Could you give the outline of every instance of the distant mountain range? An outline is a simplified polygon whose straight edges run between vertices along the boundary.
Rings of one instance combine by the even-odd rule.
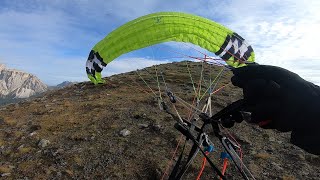
[[[65,81],[55,86],[49,86],[49,88],[50,90],[55,89],[59,89],[70,86],[76,83],[76,82]]]
[[[73,84],[72,82],[66,81],[56,86],[50,86],[50,87],[43,83],[39,78],[34,75],[18,70],[6,68],[4,64],[0,64],[0,105],[2,104],[6,104],[6,103],[19,101],[20,99],[29,98],[29,97],[38,95],[49,90],[55,89],[59,89]]]

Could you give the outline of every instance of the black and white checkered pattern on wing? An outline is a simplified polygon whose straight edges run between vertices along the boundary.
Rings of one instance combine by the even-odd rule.
[[[103,62],[103,60],[99,54],[98,52],[94,52],[92,49],[91,52],[89,54],[86,64],[86,70],[87,74],[90,74],[94,76],[95,74],[95,72],[101,72],[103,69],[107,64]]]
[[[222,58],[222,59],[227,60],[231,58],[233,55],[235,60],[247,61],[253,51],[252,47],[246,43],[246,41],[240,36],[236,33],[231,34],[233,35],[228,35],[225,40],[223,44],[220,48],[215,54]]]
[[[89,74],[94,75],[95,73],[95,71],[93,67],[93,63],[92,60],[88,59],[86,62],[86,70],[87,74]]]

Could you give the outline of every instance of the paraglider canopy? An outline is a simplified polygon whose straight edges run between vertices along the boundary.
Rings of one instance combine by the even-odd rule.
[[[236,68],[241,67],[246,65],[246,63],[254,62],[254,52],[251,46],[247,44],[243,38],[231,30],[213,21],[202,17],[184,13],[174,12],[159,12],[140,17],[127,23],[116,29],[109,34],[94,46],[89,55],[86,65],[86,71],[89,78],[94,84],[104,83],[101,77],[101,72],[106,65],[121,55],[138,49],[165,42],[171,41],[192,43],[214,53],[227,63],[230,66]]]

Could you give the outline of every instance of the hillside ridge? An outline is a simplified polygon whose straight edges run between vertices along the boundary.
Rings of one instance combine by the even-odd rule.
[[[89,82],[81,82],[61,89],[45,92],[41,96],[21,102],[0,107],[0,175],[8,179],[136,179],[161,179],[171,158],[172,154],[180,139],[180,133],[173,127],[175,122],[171,116],[165,112],[160,110],[158,98],[154,94],[158,94],[158,86],[155,69],[161,71],[167,86],[177,97],[183,98],[186,102],[191,103],[194,97],[193,84],[190,79],[190,73],[195,81],[200,79],[202,65],[207,68],[202,75],[207,79],[220,72],[221,67],[212,67],[211,65],[192,62],[180,62],[159,65],[137,71],[120,74],[105,78],[107,84],[96,86]],[[281,133],[271,130],[265,130],[250,124],[240,123],[229,130],[242,146],[244,155],[243,160],[257,179],[318,179],[320,175],[320,157],[312,155],[289,143],[290,133]],[[213,114],[227,105],[242,97],[241,89],[235,87],[230,84],[231,72],[226,72],[220,80],[216,87],[227,86],[212,97]],[[183,179],[195,179],[200,169],[202,156],[198,155]],[[220,167],[221,163],[219,157],[222,150],[220,145],[210,132],[210,127],[208,133],[217,150],[210,154],[210,158]],[[231,166],[227,171],[227,179],[242,179],[235,167]],[[208,165],[203,172],[202,179],[214,179],[215,175]],[[187,117],[189,110],[177,102],[176,107],[183,117]],[[160,96],[171,107],[168,97],[164,93]],[[205,92],[208,82],[201,84],[203,94]],[[163,82],[160,82],[161,92],[165,91],[166,87]],[[191,149],[189,144],[186,149]],[[150,86],[146,87],[145,82]]]

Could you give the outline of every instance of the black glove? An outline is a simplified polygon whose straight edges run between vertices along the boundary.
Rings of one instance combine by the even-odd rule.
[[[251,123],[259,124],[260,127],[276,129],[283,132],[292,131],[291,140],[292,143],[306,150],[315,154],[320,154],[320,88],[317,86],[303,79],[296,74],[282,68],[278,67],[262,65],[247,65],[249,66],[233,69],[234,76],[231,78],[233,84],[243,89],[243,92],[245,104],[242,108],[243,111],[251,112]],[[240,112],[234,113],[222,118],[222,124],[229,128],[234,121],[240,122],[241,117],[239,117]]]

